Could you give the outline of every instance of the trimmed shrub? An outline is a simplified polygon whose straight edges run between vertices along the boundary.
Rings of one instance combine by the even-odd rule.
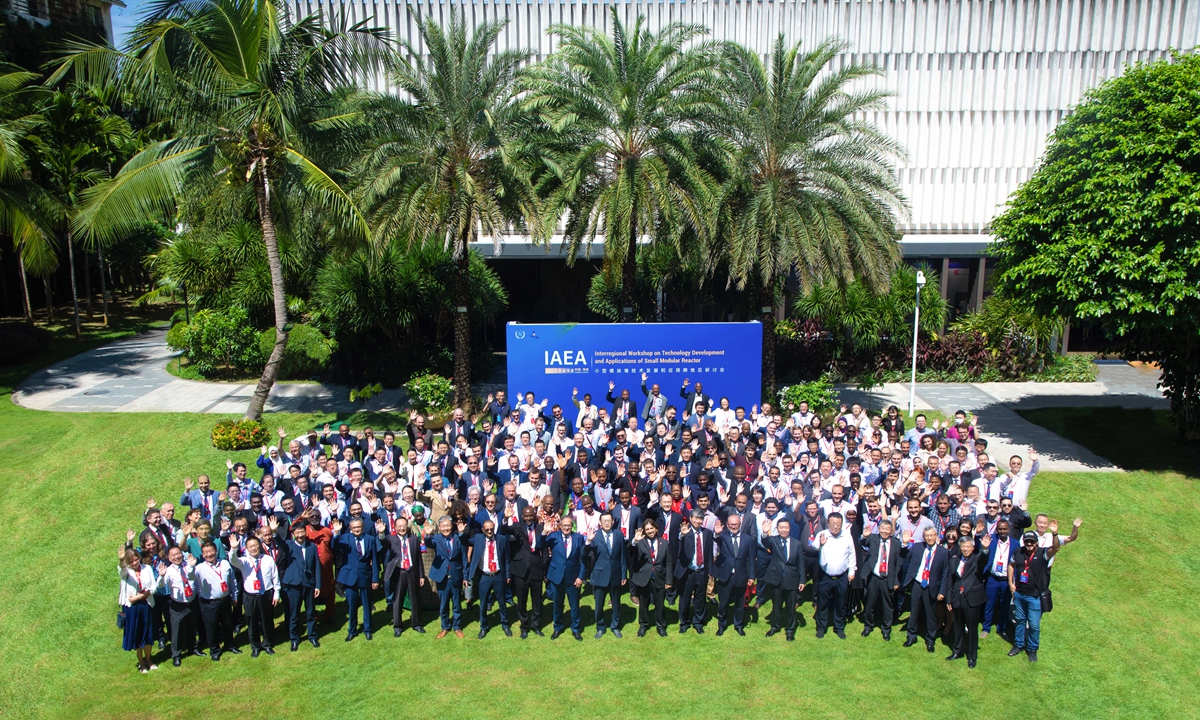
[[[197,372],[206,377],[221,373],[243,375],[260,371],[265,359],[259,350],[257,333],[249,322],[246,311],[239,307],[232,307],[221,311],[203,310],[196,313],[177,339],[180,345],[174,347],[182,349]]]
[[[318,329],[309,325],[295,325],[289,334],[288,343],[278,375],[278,379],[304,379],[318,375],[327,367],[336,345]],[[258,335],[258,349],[264,362],[270,356],[275,342],[275,330],[272,326]]]
[[[780,389],[778,395],[782,414],[786,415],[795,412],[801,402],[807,402],[812,412],[820,414],[835,409],[837,405],[838,395],[833,385],[827,377],[822,377],[815,381],[787,386]]]
[[[444,377],[432,374],[414,377],[404,385],[408,395],[410,407],[419,412],[439,412],[449,409],[450,405],[449,397],[453,389],[452,380]]]
[[[244,419],[234,421],[223,421],[214,426],[211,435],[214,447],[220,450],[231,451],[243,450],[260,447],[267,444],[270,440],[269,433],[261,422]]]

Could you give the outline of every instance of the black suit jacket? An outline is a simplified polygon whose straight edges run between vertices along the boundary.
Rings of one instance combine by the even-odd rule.
[[[711,530],[701,528],[698,532],[694,529],[686,534],[681,534],[676,544],[677,550],[673,571],[676,578],[681,578],[688,571],[695,556],[696,542],[700,540],[703,559],[702,572],[709,576],[712,570],[713,550],[713,535]]]
[[[889,549],[887,556],[887,564],[886,583],[890,588],[899,585],[900,553],[901,540],[893,536],[888,538]],[[861,564],[861,572],[864,576],[864,580],[867,574],[873,574],[878,560],[882,543],[880,535],[868,535],[862,544],[866,549],[865,561]]]
[[[949,572],[950,554],[947,549],[939,545],[935,545],[934,555],[931,561],[930,570],[929,586],[937,589],[937,594],[945,596],[949,593],[950,574]],[[921,565],[926,546],[922,543],[913,547],[910,553],[909,561],[902,585],[919,584]]]
[[[612,404],[610,415],[614,422],[617,422],[619,411],[624,400],[618,396],[614,396],[610,389],[606,397],[607,401]],[[631,394],[629,401],[629,410],[625,420],[639,417],[638,412],[637,403],[633,399]]]
[[[311,542],[306,542],[303,548],[292,539],[288,539],[284,545],[288,550],[286,563],[279,571],[281,585],[287,586],[309,588],[320,587],[321,581],[320,566],[317,545]]]
[[[533,526],[536,547],[531,547],[526,524],[522,522],[515,525],[503,524],[501,529],[511,540],[510,549],[510,571],[512,576],[524,579],[529,582],[540,582],[545,578],[547,541],[542,531],[542,525],[535,522]]]
[[[420,542],[418,536],[414,533],[404,536],[388,533],[380,537],[385,548],[389,550],[389,558],[384,571],[384,583],[390,583],[393,573],[401,568],[403,544],[408,543],[409,554],[412,565],[410,570],[415,570],[415,578],[421,578],[425,576],[422,556],[420,552]]]
[[[720,583],[730,583],[736,587],[745,586],[751,578],[756,577],[756,543],[753,537],[744,532],[739,532],[737,553],[734,549],[733,534],[726,529],[715,540],[720,550],[712,568],[713,575]]]
[[[764,579],[765,584],[779,586],[786,590],[797,590],[806,581],[802,545],[800,541],[793,537],[787,538],[788,550],[786,561],[784,550],[784,538],[776,536],[767,538],[764,544],[770,556],[770,560]]]
[[[946,603],[952,606],[966,605],[971,606],[982,606],[986,600],[986,577],[987,569],[986,556],[979,552],[975,552],[969,557],[964,557],[960,554],[952,555],[949,562],[950,588],[946,596]],[[958,572],[960,560],[962,564],[962,572]]]
[[[645,538],[635,544],[631,560],[630,576],[634,585],[638,587],[652,586],[656,588],[663,588],[668,582],[668,568],[674,565],[674,557],[671,547],[672,543],[663,542],[660,538],[656,538],[657,549],[652,558],[650,540]]]

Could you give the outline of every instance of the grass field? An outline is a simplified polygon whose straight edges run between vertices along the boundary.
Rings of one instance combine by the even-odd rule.
[[[1200,693],[1200,619],[1195,612],[1200,581],[1200,555],[1187,539],[1200,533],[1200,505],[1192,477],[1168,471],[1115,474],[1040,474],[1031,493],[1032,510],[1049,512],[1067,524],[1076,514],[1085,517],[1081,541],[1064,550],[1054,570],[1056,610],[1045,618],[1039,664],[1005,657],[1008,646],[995,636],[982,644],[979,668],[972,670],[915,647],[859,637],[854,624],[847,640],[813,638],[809,605],[801,609],[808,622],[794,643],[764,638],[762,620],[745,637],[697,635],[593,640],[510,639],[497,632],[480,642],[473,621],[464,640],[379,632],[373,642],[343,643],[344,620],[327,630],[322,647],[253,660],[248,656],[188,660],[178,671],[168,664],[146,677],[137,673],[114,624],[117,590],[114,552],[149,496],[177,501],[183,476],[222,473],[226,455],[211,448],[207,434],[218,417],[177,414],[84,414],[32,412],[12,405],[4,387],[0,403],[0,446],[8,457],[0,491],[0,717],[124,718],[406,716],[477,717],[833,717],[902,716],[1087,718],[1196,717]],[[292,427],[318,423],[326,416],[281,416],[268,419]],[[376,627],[388,624],[378,603]],[[1138,447],[1136,428],[1125,440]]]

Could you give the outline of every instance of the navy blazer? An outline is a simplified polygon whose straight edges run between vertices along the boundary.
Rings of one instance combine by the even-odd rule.
[[[713,531],[703,528],[697,531],[693,527],[690,532],[683,534],[682,529],[676,544],[675,562],[673,571],[676,578],[681,578],[689,570],[694,559],[697,539],[701,541],[703,560],[702,572],[710,575],[713,558]]]
[[[321,586],[321,571],[317,546],[313,543],[307,542],[302,546],[290,538],[285,542],[289,558],[287,565],[280,571],[280,583],[285,586],[309,588],[316,588]]]
[[[604,538],[604,530],[597,530],[590,543],[593,559],[592,567],[587,576],[594,587],[605,587],[618,586],[626,577],[625,541],[618,528],[614,527],[611,532],[611,552]]]
[[[614,521],[614,529],[621,535],[622,521],[623,517],[628,513],[628,538],[625,538],[628,543],[632,543],[632,538],[641,526],[644,517],[642,509],[638,506],[631,503],[628,509],[618,503],[611,511]]]
[[[547,580],[556,585],[566,582],[573,583],[575,579],[584,580],[583,550],[586,542],[583,535],[574,532],[570,533],[571,546],[569,556],[566,552],[565,539],[561,531],[555,531],[545,536],[550,558],[546,573]]]
[[[347,531],[336,538],[335,553],[338,560],[337,564],[339,569],[335,581],[345,586],[363,588],[373,583],[379,583],[382,553],[377,537],[365,533],[359,539]],[[363,550],[361,554],[358,549],[358,539],[362,541]]]
[[[482,573],[485,567],[486,545],[488,538],[480,531],[473,537],[471,558],[467,577],[473,578]],[[511,579],[510,564],[510,549],[508,537],[499,532],[494,532],[493,537],[496,543],[496,558],[498,569],[498,576],[506,580]]]
[[[437,532],[430,538],[426,545],[434,550],[434,557],[427,571],[427,575],[433,582],[438,583],[448,579],[454,583],[461,584],[466,574],[467,565],[466,558],[466,551],[461,537],[452,533],[448,538]]]
[[[756,577],[756,566],[757,544],[752,536],[739,532],[737,553],[734,552],[733,534],[727,529],[715,538],[715,544],[719,550],[712,566],[712,574],[720,583],[730,583],[737,587],[745,586],[751,578]]]
[[[947,596],[949,592],[950,579],[949,566],[950,555],[947,549],[939,545],[935,545],[930,570],[929,586],[936,588],[938,594]],[[921,571],[921,562],[927,546],[922,543],[914,546],[910,553],[907,571],[901,584],[906,587],[911,584],[918,585]]]
[[[785,538],[778,536],[771,536],[764,543],[771,558],[763,581],[767,584],[781,587],[786,590],[796,590],[806,582],[802,542],[796,538],[790,536],[785,540],[789,544],[786,561],[784,550]]]

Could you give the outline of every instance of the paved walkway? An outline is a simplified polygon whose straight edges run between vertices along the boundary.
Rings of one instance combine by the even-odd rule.
[[[176,378],[165,371],[165,365],[174,355],[165,344],[165,328],[100,347],[43,369],[24,380],[13,394],[13,401],[30,409],[74,412],[191,412],[236,414],[244,411],[254,391],[254,384],[196,382]],[[1081,446],[1023,419],[1016,410],[1043,407],[1112,406],[1135,408],[1168,408],[1168,403],[1156,388],[1158,373],[1150,368],[1122,363],[1100,364],[1096,383],[1036,383],[918,384],[915,405],[918,410],[936,409],[948,414],[960,408],[980,415],[979,430],[989,441],[990,453],[1003,464],[1011,454],[1026,455],[1031,446],[1041,453],[1043,469],[1069,471],[1120,469]],[[405,396],[403,390],[388,390],[364,403],[349,403],[349,387],[311,383],[281,383],[274,386],[266,407],[269,412],[397,412],[404,408]],[[892,404],[906,411],[910,390],[907,384],[887,384],[870,394],[870,407],[881,410]],[[868,404],[868,394],[845,385],[838,390],[843,402]],[[501,387],[496,382],[477,385],[475,394],[485,394]]]

